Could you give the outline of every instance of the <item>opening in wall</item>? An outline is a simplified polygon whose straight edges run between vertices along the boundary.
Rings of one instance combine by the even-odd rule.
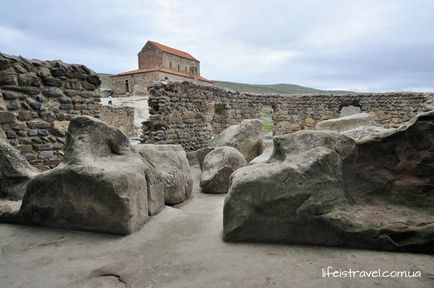
[[[340,117],[343,117],[352,115],[356,114],[361,113],[361,111],[360,107],[351,105],[347,105],[349,106],[343,106],[340,110]]]
[[[129,83],[129,81],[127,80],[125,80],[125,91],[126,93],[130,92]]]
[[[271,139],[273,138],[274,130],[274,123],[272,118],[273,116],[273,108],[271,105],[267,105],[263,107],[261,111],[261,119],[263,123],[263,125],[262,130],[264,139]]]

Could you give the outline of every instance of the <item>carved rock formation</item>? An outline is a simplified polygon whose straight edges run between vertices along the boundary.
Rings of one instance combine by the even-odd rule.
[[[20,200],[24,195],[27,183],[30,179],[39,173],[37,169],[30,165],[28,161],[24,158],[20,152],[7,142],[6,138],[1,128],[0,129],[0,198],[5,198],[11,200]]]
[[[244,120],[238,125],[234,125],[229,127],[213,138],[208,146],[216,148],[225,146],[229,146],[234,148],[243,154],[247,162],[251,161],[256,157],[262,154],[264,150],[264,146],[262,138],[262,121],[255,119],[247,119],[249,120]]]
[[[163,184],[164,193],[162,194],[156,189],[150,189],[151,193],[150,192],[151,203],[157,207],[165,203],[169,205],[178,204],[188,199],[192,191],[193,181],[188,161],[184,150],[181,145],[164,145],[142,144],[134,145],[134,148],[145,160],[152,168],[154,172],[161,180]],[[158,181],[149,179],[154,183]]]
[[[229,188],[229,182],[231,174],[236,170],[247,165],[247,163],[243,155],[233,147],[223,146],[212,151],[206,156],[203,162],[203,170],[200,181],[200,186],[203,192],[217,194],[227,193]]]
[[[148,217],[147,198],[147,186],[145,174],[146,168],[142,158],[131,147],[128,137],[116,128],[108,126],[103,122],[87,116],[82,116],[71,119],[66,139],[65,155],[62,163],[52,170],[42,173],[35,177],[29,182],[22,203],[20,214],[23,223],[60,227],[70,229],[86,230],[119,234],[129,234],[140,228]]]
[[[393,131],[388,131],[381,135],[374,135],[357,142],[346,136],[333,131],[301,131],[276,138],[273,156],[268,162],[249,166],[239,169],[232,174],[231,186],[224,205],[224,240],[229,241],[245,241],[278,242],[316,245],[343,246],[372,249],[434,253],[434,177],[434,111],[418,116],[407,125]]]

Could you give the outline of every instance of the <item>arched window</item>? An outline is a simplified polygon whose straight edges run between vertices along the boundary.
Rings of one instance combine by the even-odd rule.
[[[185,72],[187,72],[187,67],[185,65]]]
[[[178,71],[180,71],[180,65],[178,63]]]
[[[170,68],[172,68],[172,62],[170,62]]]
[[[130,92],[129,89],[129,81],[127,80],[125,80],[125,91],[126,93]]]

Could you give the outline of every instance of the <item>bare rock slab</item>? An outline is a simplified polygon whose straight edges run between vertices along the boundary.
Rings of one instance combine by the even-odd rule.
[[[225,200],[224,209],[224,241],[245,241],[274,242],[334,246],[343,246],[369,249],[434,253],[434,176],[434,112],[418,115],[407,125],[393,131],[388,131],[380,135],[373,135],[361,141],[356,141],[342,134],[330,131],[301,131],[275,138],[273,155],[268,162],[244,167],[234,172],[231,178],[231,186]]]
[[[202,192],[207,193],[218,194],[227,193],[229,188],[231,174],[236,170],[247,165],[248,164],[243,155],[233,147],[224,146],[211,151],[205,158],[203,164],[203,170],[200,181],[200,185]]]
[[[262,138],[262,121],[257,119],[249,119],[247,120],[243,120],[240,124],[231,126],[226,129],[216,136],[212,140],[208,146],[216,148],[225,146],[229,146],[234,148],[241,152],[244,156],[247,162],[249,162],[258,156],[261,155],[265,148]]]
[[[12,200],[20,200],[24,195],[28,181],[39,173],[37,169],[31,165],[21,153],[11,145],[8,142],[2,135],[4,135],[2,130],[0,128],[0,198]]]
[[[132,148],[127,137],[118,129],[107,125],[103,122],[87,116],[81,116],[71,119],[66,137],[65,154],[63,162],[57,167],[49,171],[39,174],[30,181],[23,199],[20,214],[24,223],[50,226],[72,229],[85,230],[118,234],[129,234],[139,229],[148,218],[147,195],[147,185],[143,160]]]
[[[373,116],[367,113],[360,113],[352,115],[333,119],[331,119],[322,121],[316,124],[316,130],[344,131],[356,128],[362,126],[376,126],[376,124]]]
[[[133,147],[155,171],[161,178],[163,183],[163,192],[151,189],[150,197],[152,198],[151,202],[157,207],[165,204],[172,205],[182,203],[190,197],[193,185],[193,181],[189,165],[186,154],[181,145],[165,145],[143,144],[138,144]]]

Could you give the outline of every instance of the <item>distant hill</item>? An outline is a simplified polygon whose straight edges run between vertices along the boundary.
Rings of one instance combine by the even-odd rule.
[[[347,93],[351,91],[327,90],[321,90],[302,86],[293,84],[246,84],[233,82],[221,81],[214,81],[214,85],[232,90],[248,93],[256,93],[260,94],[267,93],[293,94],[301,94],[322,93],[326,92],[329,93]]]
[[[256,93],[260,94],[269,93],[292,94],[300,94],[323,93],[325,92],[330,93],[347,93],[351,91],[341,91],[321,90],[302,86],[293,84],[246,84],[233,82],[223,81],[214,81],[214,84],[217,86],[228,89],[248,93]],[[102,89],[111,89],[110,80],[109,76],[112,74],[104,73],[98,73],[99,76],[102,83],[101,86]]]

